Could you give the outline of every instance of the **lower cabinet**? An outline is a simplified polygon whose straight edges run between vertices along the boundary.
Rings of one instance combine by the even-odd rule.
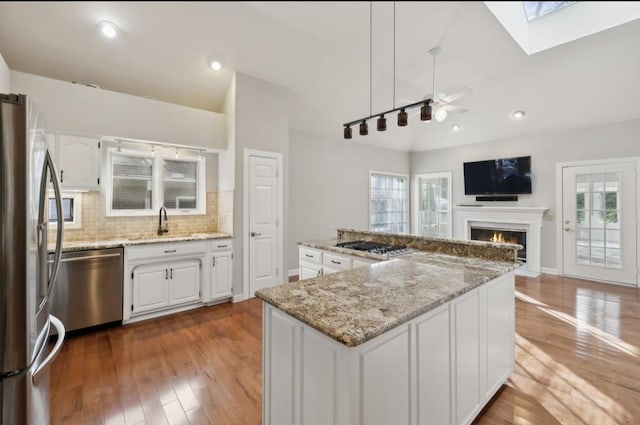
[[[200,289],[201,285],[200,272],[201,265],[200,261],[192,259],[173,263],[145,265],[138,268],[133,272],[132,287],[133,292],[132,313],[140,313],[200,300]]]
[[[300,261],[299,266],[299,280],[309,279],[310,278],[322,276],[323,266],[318,264],[313,264],[302,261]]]
[[[304,246],[299,246],[299,270],[298,279],[302,280],[366,266],[380,261],[378,260],[341,254],[329,251],[312,248]]]
[[[213,301],[219,301],[232,298],[232,268],[233,252],[230,238],[220,240],[209,240],[125,246],[125,271],[123,291],[123,324],[160,316],[201,306]]]
[[[513,370],[515,334],[514,289],[514,272],[510,272],[356,347],[345,346],[270,305],[263,303],[263,370],[264,382],[263,403],[264,425],[409,425],[469,425],[507,379]]]

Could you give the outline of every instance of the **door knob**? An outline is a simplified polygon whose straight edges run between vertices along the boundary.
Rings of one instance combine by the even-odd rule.
[[[257,232],[256,232],[252,232],[249,234],[253,237],[259,236],[262,234]]]
[[[564,228],[565,232],[567,232],[571,231],[571,228],[570,227],[566,227]]]

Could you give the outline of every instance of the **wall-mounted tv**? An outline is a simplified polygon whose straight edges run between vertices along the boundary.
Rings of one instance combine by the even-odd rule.
[[[532,194],[531,171],[531,156],[517,157],[471,162],[464,163],[464,173],[465,195],[507,195],[528,194]]]

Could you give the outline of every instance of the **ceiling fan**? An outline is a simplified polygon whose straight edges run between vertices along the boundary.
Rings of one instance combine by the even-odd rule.
[[[469,86],[462,90],[452,94],[448,95],[436,91],[436,57],[441,51],[441,47],[434,47],[428,51],[433,56],[433,94],[425,95],[423,99],[432,99],[431,104],[433,118],[438,122],[442,122],[447,116],[449,112],[459,112],[463,113],[468,111],[468,109],[451,104],[453,102],[463,97],[474,90],[474,87]]]

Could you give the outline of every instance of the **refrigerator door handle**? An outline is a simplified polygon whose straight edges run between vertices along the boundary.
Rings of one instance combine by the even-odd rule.
[[[48,150],[47,151],[45,161],[50,170],[55,194],[56,202],[57,223],[56,230],[56,244],[52,270],[48,283],[48,295],[50,295],[54,286],[59,268],[62,252],[62,242],[63,236],[64,218],[62,210],[62,200],[60,187],[54,162],[53,161]]]
[[[49,316],[50,324],[56,329],[57,333],[57,339],[55,344],[52,350],[34,372],[32,376],[32,380],[34,384],[36,383],[52,362],[58,354],[63,344],[65,337],[65,328],[63,324],[57,317],[51,315]],[[43,347],[44,350],[46,348],[46,344]]]

